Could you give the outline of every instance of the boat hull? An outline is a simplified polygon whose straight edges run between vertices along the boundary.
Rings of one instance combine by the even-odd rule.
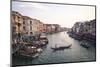
[[[70,48],[72,45],[68,45],[70,46],[60,47],[56,48],[52,48],[50,49],[57,50],[62,50]]]

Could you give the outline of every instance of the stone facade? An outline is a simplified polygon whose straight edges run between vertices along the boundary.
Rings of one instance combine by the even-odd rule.
[[[72,33],[82,37],[83,38],[94,39],[95,41],[96,37],[96,20],[95,19],[93,20],[82,22],[76,22],[72,28],[71,31]]]
[[[12,12],[11,19],[12,23],[11,23],[12,25],[12,29],[13,33],[20,33],[24,35],[34,35],[40,33],[38,34],[45,32],[46,32],[46,25],[39,20],[31,18],[31,17],[21,15],[19,12],[13,11]]]
[[[34,35],[35,33],[35,24],[34,19],[31,18],[27,16],[23,16],[23,34],[28,35]]]
[[[11,17],[11,23],[13,35],[14,34],[22,33],[22,29],[23,23],[22,25],[23,21],[23,18],[21,14],[17,12],[13,11],[12,10]]]
[[[46,26],[46,32],[49,33],[53,33],[60,32],[61,29],[60,25],[56,24],[45,24]]]
[[[43,33],[45,28],[44,26],[44,22],[43,24],[40,20],[36,20],[37,22],[37,32],[39,33]]]
[[[19,12],[12,11],[12,16],[11,14],[12,18],[11,16],[12,26],[14,28],[12,28],[14,32],[18,33],[22,33],[24,35],[34,35],[44,33],[54,33],[62,31],[61,30],[61,29],[60,25],[56,24],[45,24],[39,20],[26,16],[21,15]]]

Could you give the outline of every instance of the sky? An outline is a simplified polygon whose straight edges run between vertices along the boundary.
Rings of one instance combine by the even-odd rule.
[[[17,2],[13,1],[12,4],[12,9],[13,11],[17,11],[23,15],[26,16],[28,16],[34,19],[37,19],[43,22],[43,23],[52,24],[58,24],[62,26],[62,27],[66,27],[70,28],[76,23],[74,22],[85,21],[95,19],[95,7],[91,6],[86,6],[72,5],[68,5],[54,4],[40,3],[22,2]]]

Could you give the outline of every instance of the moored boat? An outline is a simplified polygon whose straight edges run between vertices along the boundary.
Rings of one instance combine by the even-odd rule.
[[[34,58],[39,56],[39,55],[42,51],[42,49],[41,48],[37,48],[33,46],[27,46],[27,47],[20,50],[19,51],[19,56],[22,56],[28,58]]]
[[[89,43],[87,43],[84,41],[80,43],[80,45],[86,48],[87,48],[91,47],[87,44]]]
[[[30,54],[32,55],[28,54],[21,54],[18,56],[21,56],[27,58],[35,58],[39,56],[39,53],[35,53],[37,54]]]

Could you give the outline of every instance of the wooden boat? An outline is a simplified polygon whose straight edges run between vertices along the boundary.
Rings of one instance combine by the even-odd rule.
[[[82,46],[86,48],[89,48],[89,46],[85,44],[79,44]]]
[[[89,48],[90,46],[89,47],[88,43],[82,42],[79,44],[85,48]]]
[[[72,45],[71,43],[70,45],[66,46],[55,47],[51,47],[51,49],[56,50],[62,50],[70,48]]]
[[[19,55],[27,58],[35,58],[39,56],[39,55],[42,51],[42,49],[41,48],[37,48],[33,46],[28,46],[28,47],[24,49],[19,51]]]
[[[35,58],[39,56],[39,53],[37,53],[32,55],[26,54],[28,55],[24,54],[21,54],[19,55],[25,58]]]

